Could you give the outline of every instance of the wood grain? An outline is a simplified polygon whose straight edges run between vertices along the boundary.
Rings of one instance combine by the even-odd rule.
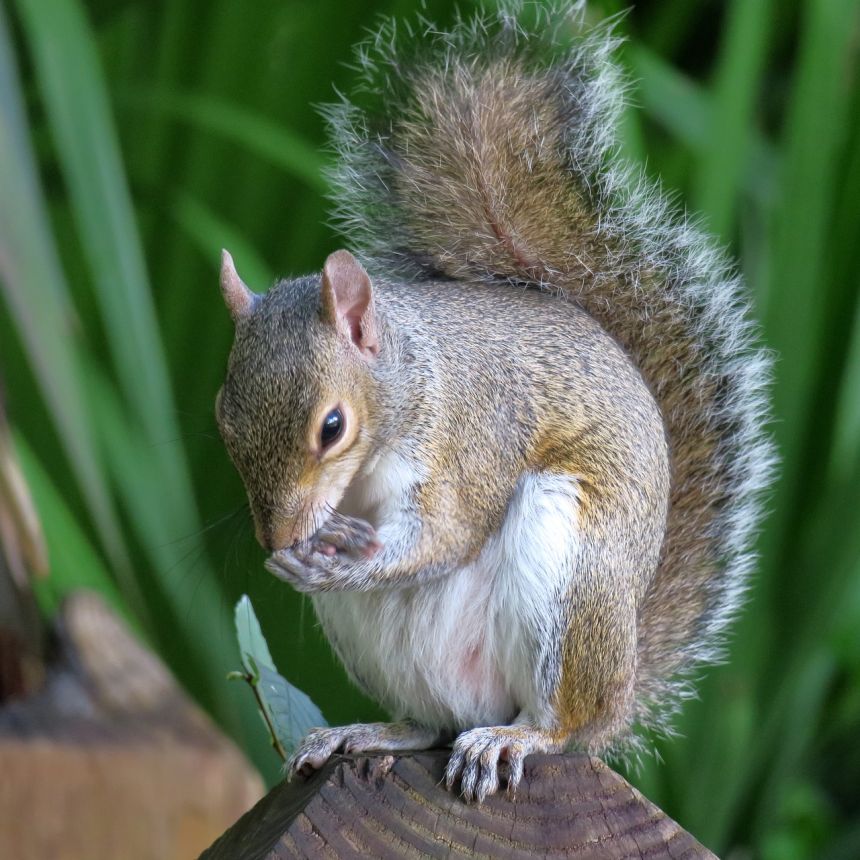
[[[393,758],[389,756],[339,756],[308,780],[278,785],[201,856],[200,860],[270,860],[277,858],[486,858],[490,860],[545,858],[714,858],[713,854],[600,760],[581,755],[534,755],[527,759],[523,782],[515,802],[502,795],[489,798],[482,806],[467,805],[439,784],[449,752],[441,750]]]

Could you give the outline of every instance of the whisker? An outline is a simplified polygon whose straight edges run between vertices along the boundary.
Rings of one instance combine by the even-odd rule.
[[[220,525],[238,516],[239,514],[248,509],[248,504],[243,502],[231,511],[205,523],[200,529],[187,535],[178,537],[157,545],[161,548],[173,546],[192,539],[198,538]]]

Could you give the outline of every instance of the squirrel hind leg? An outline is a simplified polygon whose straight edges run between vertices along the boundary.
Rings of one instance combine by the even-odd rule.
[[[586,590],[573,598],[581,611],[572,616],[562,649],[559,684],[555,691],[553,713],[559,724],[568,730],[571,746],[594,755],[621,753],[635,740],[632,734],[636,702],[637,632],[635,608],[613,598],[615,594]]]
[[[497,792],[506,763],[506,788],[509,796],[513,797],[522,779],[525,756],[535,753],[556,753],[564,750],[569,740],[569,733],[565,731],[539,728],[522,714],[512,725],[481,727],[462,732],[455,740],[445,774],[446,786],[450,791],[459,780],[462,795],[465,801],[481,803],[489,796]]]
[[[297,774],[307,776],[325,765],[329,758],[336,753],[358,753],[368,751],[395,752],[426,749],[447,740],[437,729],[429,729],[407,720],[387,723],[351,724],[346,726],[311,729],[284,767],[288,780]]]

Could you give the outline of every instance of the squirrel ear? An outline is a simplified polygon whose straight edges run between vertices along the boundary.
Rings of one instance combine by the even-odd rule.
[[[379,348],[373,302],[373,293],[370,278],[365,270],[352,254],[345,250],[337,250],[326,259],[322,274],[322,315],[324,320],[333,324],[354,344],[365,357],[376,356]]]
[[[221,289],[227,306],[232,318],[236,322],[252,313],[255,303],[259,297],[246,286],[237,273],[233,259],[228,251],[222,249],[220,280]]]

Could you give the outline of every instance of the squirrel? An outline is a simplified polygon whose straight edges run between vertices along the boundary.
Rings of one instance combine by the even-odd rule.
[[[398,721],[311,730],[287,765],[291,774],[320,768],[334,752],[414,750],[454,741],[445,777],[469,802],[520,784],[526,754],[571,749],[618,756],[642,748],[641,729],[668,729],[698,667],[722,658],[725,627],[738,608],[753,559],[751,547],[774,458],[767,430],[770,357],[760,346],[741,282],[725,254],[675,210],[657,185],[625,163],[615,136],[626,85],[613,56],[618,42],[612,21],[589,26],[579,1],[541,10],[530,29],[525,22],[531,4],[511,3],[443,32],[428,24],[404,39],[390,22],[360,50],[361,93],[382,103],[378,112],[358,108],[346,97],[326,110],[338,159],[332,175],[336,215],[354,253],[340,249],[326,258],[321,273],[279,282],[263,296],[249,291],[224,251],[220,283],[236,332],[216,411],[220,432],[247,491],[258,540],[270,553],[266,569],[311,598],[323,630],[354,682],[388,709]]]

